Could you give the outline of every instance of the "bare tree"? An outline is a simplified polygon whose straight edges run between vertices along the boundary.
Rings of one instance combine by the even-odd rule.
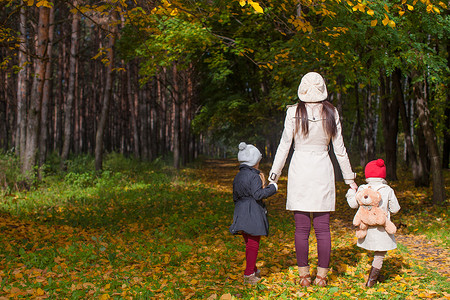
[[[64,125],[63,146],[61,155],[62,161],[62,168],[64,165],[64,161],[67,160],[69,153],[73,135],[73,106],[74,104],[77,72],[77,57],[78,41],[79,29],[80,15],[77,10],[72,16],[71,39],[70,53],[69,66],[69,80],[67,96],[64,109]],[[77,1],[75,0],[72,6],[77,6]]]
[[[36,57],[34,63],[34,75],[31,93],[30,106],[28,113],[27,125],[26,144],[25,156],[22,171],[27,174],[32,170],[36,162],[36,158],[38,150],[38,145],[39,127],[41,103],[42,99],[46,68],[48,35],[49,33],[49,22],[50,8],[42,6],[39,9],[39,17],[37,33],[37,40]]]

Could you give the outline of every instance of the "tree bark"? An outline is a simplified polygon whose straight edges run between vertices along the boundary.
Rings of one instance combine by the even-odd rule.
[[[383,127],[383,133],[385,142],[386,170],[386,176],[388,180],[397,180],[397,176],[396,172],[397,166],[397,144],[398,124],[399,102],[403,100],[403,95],[401,89],[401,72],[398,68],[394,70],[392,77],[394,90],[392,99],[389,95],[391,94],[386,89],[388,84],[382,76],[381,81],[381,107]]]
[[[414,146],[409,119],[407,113],[406,106],[402,96],[399,102],[399,112],[401,117],[405,138],[406,149],[411,166],[411,168],[415,184],[416,187],[421,186],[429,186],[428,175],[425,171],[421,160],[418,160],[416,152]],[[402,93],[402,89],[398,92]]]
[[[49,30],[49,19],[50,9],[42,6],[39,9],[39,16],[37,38],[37,44],[34,75],[31,93],[30,107],[28,113],[25,157],[22,170],[23,174],[29,175],[33,168],[36,162],[36,158],[38,150],[38,141],[39,129],[40,111],[43,92],[43,86],[45,78],[46,66],[46,55]]]
[[[112,32],[109,37],[108,54],[108,63],[105,76],[106,76],[105,89],[103,97],[101,113],[100,118],[98,125],[96,134],[95,149],[95,168],[97,171],[102,170],[103,160],[103,151],[104,141],[103,139],[107,120],[109,112],[111,94],[112,92],[113,75],[114,57],[114,53],[113,49],[115,41],[116,26],[113,24]]]
[[[135,104],[135,91],[133,88],[133,86],[131,78],[131,72],[133,71],[131,63],[128,63],[127,71],[126,75],[127,85],[127,97],[129,104],[130,117],[131,121],[132,135],[133,136],[134,156],[136,159],[140,157],[139,144],[139,138],[137,122],[137,118]]]
[[[174,63],[173,68],[173,90],[174,88],[173,95],[173,152],[173,164],[174,168],[179,169],[180,167],[180,103],[178,85],[178,74],[176,65]]]
[[[22,5],[20,9],[20,20],[19,25],[21,40],[19,47],[18,59],[19,61],[19,69],[17,83],[17,125],[15,143],[16,150],[19,155],[21,163],[24,163],[26,139],[26,123],[27,101],[27,70],[28,68],[26,63],[27,59],[26,53],[27,49],[26,18],[25,5]]]
[[[376,122],[374,114],[375,111],[374,102],[371,95],[370,86],[367,86],[367,96],[366,100],[364,104],[364,113],[366,118],[365,123],[365,135],[364,139],[365,145],[365,163],[375,159],[376,153],[376,148],[375,150],[376,145],[375,140],[376,134],[375,132]]]
[[[45,75],[45,79],[43,89],[42,104],[40,120],[41,124],[40,125],[39,150],[39,166],[42,166],[45,162],[47,154],[48,140],[48,115],[50,98],[52,82],[51,73],[52,75],[52,47],[54,28],[54,8],[52,7],[49,14],[48,44],[47,51],[48,59],[45,66],[46,70]],[[41,176],[40,172],[38,176]]]
[[[450,79],[448,79],[447,84],[447,105],[445,109],[445,114],[446,118],[444,131],[443,154],[443,159],[442,166],[445,170],[450,168],[449,162],[450,164],[450,87],[449,89],[450,83]],[[447,65],[450,69],[450,39],[447,39]]]
[[[433,202],[436,205],[442,205],[445,201],[445,188],[438,147],[437,143],[437,139],[432,122],[431,123],[430,113],[420,81],[414,84],[414,91],[416,98],[416,108],[420,125],[422,129],[430,156],[432,178]]]
[[[61,156],[61,167],[64,168],[64,164],[67,159],[69,155],[72,140],[73,136],[73,109],[75,94],[75,84],[77,75],[76,70],[77,72],[77,57],[78,41],[79,29],[80,15],[77,10],[72,16],[71,37],[70,55],[69,64],[69,79],[67,96],[65,104],[64,113],[64,123],[63,144]],[[77,1],[74,1],[73,5],[77,7]]]

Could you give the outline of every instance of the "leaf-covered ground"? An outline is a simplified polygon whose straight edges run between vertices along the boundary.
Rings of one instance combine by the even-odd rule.
[[[0,198],[0,299],[158,299],[347,299],[450,299],[450,274],[448,232],[448,206],[436,208],[429,204],[431,189],[416,189],[406,177],[398,182],[392,183],[402,207],[401,212],[392,218],[398,227],[398,249],[388,252],[382,271],[383,282],[370,289],[363,287],[371,261],[371,253],[357,247],[351,222],[355,211],[348,207],[344,197],[347,187],[342,183],[337,183],[337,210],[332,216],[332,253],[330,281],[327,288],[314,287],[302,288],[296,284],[297,273],[294,246],[294,224],[292,214],[285,210],[286,177],[279,181],[280,192],[267,202],[270,217],[271,235],[262,239],[258,265],[265,279],[256,286],[244,285],[242,280],[245,253],[242,238],[228,234],[233,211],[231,184],[238,165],[234,160],[210,160],[199,166],[188,168],[177,174],[172,171],[144,170],[110,173],[94,180],[88,174],[66,177],[64,182],[51,184],[27,194],[16,194]],[[310,259],[313,270],[317,264],[316,242],[312,232],[310,246]]]

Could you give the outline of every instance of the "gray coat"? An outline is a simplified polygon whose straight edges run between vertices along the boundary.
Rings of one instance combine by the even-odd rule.
[[[269,225],[267,217],[267,211],[262,200],[276,193],[276,189],[275,185],[271,184],[264,188],[262,186],[262,182],[259,175],[261,171],[243,164],[239,168],[240,170],[233,180],[233,198],[235,206],[233,220],[233,222],[229,229],[232,234],[239,234],[243,232],[255,236],[267,236],[268,234]]]

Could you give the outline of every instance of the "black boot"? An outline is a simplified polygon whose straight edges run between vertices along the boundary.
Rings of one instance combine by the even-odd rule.
[[[375,285],[377,281],[377,279],[380,273],[380,269],[378,269],[372,266],[369,274],[368,279],[366,283],[366,287],[371,287]]]

